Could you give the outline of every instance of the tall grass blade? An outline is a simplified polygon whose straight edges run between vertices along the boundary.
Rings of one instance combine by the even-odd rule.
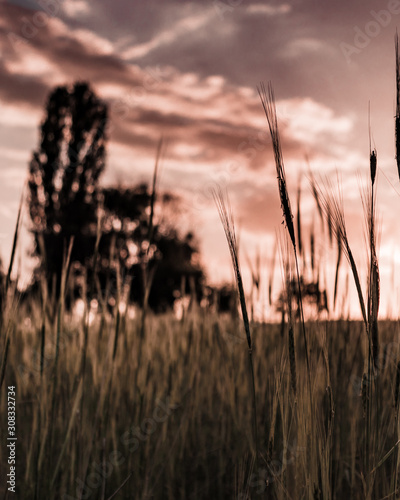
[[[5,291],[5,297],[7,297],[8,290],[10,283],[11,279],[11,275],[13,267],[18,239],[19,231],[21,223],[21,215],[23,203],[24,195],[24,188],[21,197],[18,211],[16,224],[14,232],[12,248],[10,260],[7,274],[6,278]]]
[[[241,308],[243,321],[248,345],[248,349],[250,373],[251,384],[252,388],[253,414],[254,441],[256,452],[256,464],[258,460],[258,443],[257,420],[257,415],[254,371],[252,353],[253,351],[252,340],[244,290],[241,272],[238,257],[238,249],[234,222],[232,212],[229,204],[229,200],[225,201],[221,188],[213,192],[215,203],[216,203],[227,241],[234,271]]]
[[[297,218],[296,216],[297,222],[297,235],[298,247],[299,255],[301,256],[302,255],[303,247],[302,240],[301,219],[301,177],[299,177],[297,195]]]
[[[310,362],[308,344],[306,332],[302,296],[302,291],[297,253],[295,234],[294,230],[293,219],[287,185],[279,132],[276,109],[275,98],[271,82],[268,83],[268,90],[262,82],[258,90],[260,98],[268,124],[274,152],[275,162],[281,206],[283,213],[284,221],[292,243],[295,260],[297,277],[299,305],[303,338],[305,348],[310,402],[312,420],[313,418],[313,403]]]
[[[258,90],[258,91],[267,120],[273,145],[278,183],[279,194],[285,223],[294,248],[296,247],[295,234],[293,222],[293,217],[288,193],[286,183],[286,179],[279,133],[275,103],[275,98],[271,82],[268,83],[268,90],[262,82]]]
[[[400,65],[399,42],[399,36],[396,30],[395,41],[396,69],[396,105],[395,128],[395,142],[396,160],[399,178],[400,178]]]

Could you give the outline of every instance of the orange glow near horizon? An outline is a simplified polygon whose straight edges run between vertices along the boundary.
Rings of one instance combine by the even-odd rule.
[[[333,6],[321,6],[312,1],[286,3],[246,1],[220,15],[212,2],[149,2],[149,6],[126,2],[113,6],[103,0],[95,6],[84,0],[60,3],[56,15],[36,16],[28,1],[0,3],[0,41],[3,57],[0,67],[0,190],[1,204],[0,251],[4,263],[8,262],[17,210],[31,153],[38,143],[38,128],[43,117],[46,97],[53,86],[86,79],[109,105],[110,117],[107,164],[102,183],[130,185],[151,180],[157,143],[161,135],[169,141],[159,182],[162,189],[175,191],[182,199],[186,225],[193,227],[200,240],[202,260],[212,284],[232,280],[228,248],[209,189],[217,185],[228,190],[240,234],[242,266],[247,290],[252,289],[249,262],[254,262],[259,251],[262,257],[263,292],[257,306],[259,315],[273,313],[263,304],[267,295],[269,264],[282,219],[271,143],[256,88],[260,81],[273,80],[289,191],[294,211],[299,177],[303,185],[301,206],[305,245],[309,256],[311,226],[315,229],[321,281],[331,290],[336,262],[336,245],[330,246],[322,230],[306,176],[310,167],[317,177],[341,178],[349,238],[361,272],[363,291],[366,287],[367,253],[363,230],[364,219],[359,186],[369,179],[368,104],[370,100],[373,145],[378,150],[377,214],[380,227],[381,317],[396,317],[399,300],[400,230],[396,215],[400,206],[400,189],[394,154],[394,110],[395,94],[393,37],[399,17],[393,12],[390,23],[362,48],[345,57],[342,45],[354,46],[356,25],[363,29],[371,19],[370,9],[379,10],[378,1],[368,1],[362,6],[351,6],[342,0]],[[339,286],[343,295],[347,273],[349,282],[350,313],[359,318],[359,305],[349,268],[343,257]],[[32,264],[26,256],[29,246],[28,217],[25,213],[20,252],[24,282],[28,281]],[[274,293],[278,294],[282,281],[278,257],[274,275]]]

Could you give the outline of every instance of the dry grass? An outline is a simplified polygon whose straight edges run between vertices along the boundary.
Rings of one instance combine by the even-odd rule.
[[[258,421],[262,423],[259,432],[259,469],[246,468],[247,473],[237,474],[245,465],[253,440],[249,430],[253,419],[248,390],[248,363],[243,355],[246,340],[237,321],[212,314],[189,314],[184,323],[169,316],[148,318],[149,335],[144,339],[142,364],[138,367],[136,354],[140,340],[140,320],[128,320],[120,333],[116,358],[112,360],[113,340],[113,323],[107,322],[106,332],[99,341],[101,324],[99,316],[90,327],[87,364],[86,391],[83,409],[78,409],[83,385],[76,380],[80,368],[79,357],[83,339],[82,325],[67,315],[57,370],[60,389],[56,392],[54,412],[51,420],[52,363],[48,362],[44,369],[44,376],[40,378],[40,310],[34,310],[31,323],[14,322],[12,326],[13,341],[5,383],[16,382],[18,390],[17,428],[19,433],[18,468],[21,472],[19,498],[34,498],[35,489],[39,497],[47,499],[76,498],[77,480],[94,481],[95,466],[105,462],[110,471],[104,479],[105,498],[109,497],[128,479],[117,498],[195,498],[214,499],[235,498],[233,491],[248,492],[247,498],[299,498],[306,492],[306,498],[313,498],[314,490],[327,492],[325,498],[363,498],[362,475],[367,477],[362,458],[365,445],[363,403],[360,394],[364,360],[356,342],[362,326],[358,323],[345,322],[309,325],[315,339],[325,335],[326,358],[316,354],[313,366],[316,428],[307,430],[304,421],[309,413],[305,354],[296,345],[297,395],[298,416],[293,401],[293,381],[287,344],[282,342],[278,325],[253,325],[255,379]],[[397,373],[394,350],[379,374],[381,390],[377,397],[385,426],[381,428],[380,453],[370,470],[377,466],[398,439],[394,389]],[[374,474],[374,491],[378,499],[390,494],[396,454],[392,453]],[[399,330],[389,323],[381,325],[381,343],[389,346],[395,339]],[[168,399],[175,407],[158,422],[152,418],[159,399],[164,402]],[[319,444],[315,456],[311,456],[311,434],[315,434]],[[310,486],[308,463],[315,463],[317,473]],[[96,488],[91,488],[90,498],[101,499],[102,483]],[[109,466],[113,452],[120,453],[122,458],[118,466]],[[5,448],[0,451],[1,473],[5,471]],[[312,346],[315,354],[322,352],[318,342]],[[269,476],[268,485],[261,480]],[[137,377],[138,385],[130,383]],[[79,456],[85,458],[79,466]]]
[[[226,237],[232,261],[232,264],[236,280],[244,327],[246,334],[248,348],[249,370],[249,375],[251,387],[253,414],[254,447],[255,453],[255,463],[258,464],[258,448],[259,444],[258,437],[257,414],[256,393],[253,360],[253,348],[245,294],[243,284],[238,255],[239,251],[236,235],[233,216],[228,199],[224,197],[223,193],[220,189],[219,191],[214,192],[214,197]]]
[[[399,43],[399,39],[398,34],[396,31],[395,40],[395,45],[396,67],[396,105],[395,128],[395,141],[396,159],[399,178],[400,178],[400,64]]]
[[[17,498],[41,500],[134,499],[186,500],[261,499],[400,499],[400,365],[399,322],[378,321],[380,290],[376,217],[377,150],[370,147],[369,184],[362,197],[366,227],[366,246],[369,256],[367,293],[363,293],[360,276],[347,233],[341,192],[329,182],[319,184],[310,172],[310,183],[323,228],[310,230],[311,275],[320,279],[322,259],[316,245],[329,251],[336,237],[337,251],[334,281],[326,283],[335,305],[341,302],[343,311],[349,307],[348,278],[341,284],[342,254],[346,255],[358,296],[362,321],[339,320],[330,322],[318,312],[306,322],[300,285],[302,278],[297,253],[306,261],[299,186],[297,197],[296,237],[285,171],[272,86],[260,85],[259,92],[271,135],[283,215],[287,231],[282,260],[285,295],[282,325],[254,321],[254,315],[248,316],[248,302],[239,261],[239,249],[232,212],[226,195],[216,190],[215,199],[228,244],[238,292],[242,323],[236,313],[223,315],[210,306],[191,308],[179,320],[172,314],[154,316],[146,305],[152,277],[146,274],[143,309],[121,308],[123,296],[117,267],[118,295],[113,315],[104,307],[93,316],[90,305],[96,281],[95,265],[100,232],[95,247],[91,282],[86,285],[86,307],[80,317],[64,308],[70,282],[68,272],[72,241],[65,253],[60,300],[56,304],[43,281],[40,298],[18,303],[19,296],[11,278],[20,222],[18,215],[11,261],[5,283],[6,299],[2,307],[0,384],[17,386]],[[398,38],[396,34],[396,157],[400,176],[400,66]],[[157,190],[158,163],[163,145],[160,141],[154,174],[148,238],[151,242]],[[273,281],[277,250],[273,249],[266,282],[269,305],[273,304]],[[251,268],[254,289],[262,296],[261,258],[257,258],[255,271]],[[0,445],[0,477],[7,477],[7,448]],[[6,421],[0,420],[0,442],[6,443]],[[292,286],[296,272],[299,300],[296,308]],[[6,391],[0,391],[0,404],[6,408]],[[4,480],[0,485],[0,497],[7,498]],[[295,342],[301,328],[304,342]]]

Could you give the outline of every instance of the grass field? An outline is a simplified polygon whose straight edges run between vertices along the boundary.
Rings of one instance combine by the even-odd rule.
[[[279,325],[252,325],[255,349],[253,354],[257,408],[259,463],[255,467],[251,403],[245,338],[239,320],[195,310],[178,322],[172,315],[148,318],[146,337],[141,341],[139,320],[121,318],[116,353],[113,359],[116,320],[97,317],[91,325],[84,380],[81,371],[84,324],[67,315],[63,319],[59,356],[55,363],[55,337],[50,324],[46,326],[45,354],[42,375],[40,371],[41,330],[39,313],[30,324],[11,321],[12,338],[5,384],[17,386],[17,498],[57,499],[62,498],[186,499],[193,498],[397,498],[398,449],[393,447],[400,437],[398,421],[398,323],[380,324],[381,356],[372,382],[374,389],[370,435],[366,436],[365,401],[361,395],[366,350],[363,323],[346,321],[307,324],[310,342],[313,403],[313,417],[311,421],[304,352],[300,346],[296,353],[298,379],[296,396],[291,386],[287,332],[282,338]],[[5,477],[6,451],[1,449],[1,475]],[[6,392],[3,387],[1,405],[6,408]],[[2,424],[1,441],[5,442],[5,428]],[[137,360],[139,349],[142,353],[140,367]]]
[[[254,321],[248,312],[252,300],[243,285],[233,218],[225,195],[221,190],[214,193],[231,256],[239,300],[232,314],[220,314],[211,306],[192,303],[179,320],[173,313],[155,316],[145,307],[133,315],[118,293],[114,310],[88,311],[93,297],[87,297],[82,314],[68,310],[65,303],[69,282],[66,258],[58,303],[49,299],[44,284],[38,297],[20,301],[11,278],[14,250],[6,282],[1,327],[0,408],[7,409],[7,387],[15,391],[16,475],[16,498],[41,500],[134,499],[322,499],[400,499],[400,363],[399,322],[378,320],[380,288],[375,215],[377,152],[370,149],[368,185],[362,193],[368,262],[366,293],[347,235],[342,202],[333,184],[320,185],[311,177],[311,188],[326,229],[324,237],[337,242],[336,278],[328,290],[329,302],[336,302],[338,269],[346,264],[358,297],[362,321],[348,320],[347,313],[329,321],[329,314],[316,314],[308,320],[303,307],[300,211],[295,225],[287,187],[272,87],[261,86],[259,92],[271,135],[286,237],[281,245],[284,315],[282,324]],[[0,478],[8,477],[10,449],[5,445],[9,434],[4,410],[0,421]],[[397,100],[396,129],[397,163],[400,173],[400,67],[397,41]],[[1,498],[12,498],[13,494],[2,479]],[[348,293],[341,297],[342,310],[348,310]]]
[[[378,320],[380,287],[376,247],[374,177],[376,151],[370,153],[371,186],[362,194],[370,264],[366,294],[347,236],[342,204],[329,185],[321,187],[311,178],[311,187],[327,228],[323,237],[337,240],[337,270],[346,265],[357,289],[362,321],[354,322],[344,312],[339,320],[329,320],[329,313],[314,313],[311,320],[304,313],[305,297],[295,289],[304,279],[299,249],[301,221],[298,213],[295,232],[280,147],[273,96],[264,89],[265,107],[271,130],[277,165],[278,182],[287,234],[281,246],[282,273],[286,291],[281,297],[285,313],[281,325],[252,320],[253,298],[243,288],[234,223],[224,192],[214,193],[230,250],[238,291],[238,307],[222,315],[212,305],[192,303],[179,320],[175,314],[154,315],[146,308],[132,313],[119,292],[112,313],[105,307],[92,312],[90,292],[81,311],[69,311],[65,302],[70,283],[67,257],[64,267],[59,301],[50,300],[44,282],[40,293],[23,300],[10,279],[13,257],[5,283],[6,297],[2,305],[1,408],[6,409],[8,392],[15,393],[15,434],[18,438],[15,453],[6,445],[0,447],[0,476],[5,479],[10,471],[10,456],[15,469],[16,498],[41,500],[132,499],[245,499],[262,498],[291,499],[399,499],[400,433],[400,363],[399,322]],[[337,277],[328,290],[330,303],[337,294],[343,311],[348,311],[349,293],[337,290]],[[0,426],[0,443],[8,443],[7,416],[4,410]],[[10,484],[0,485],[2,498],[11,498]],[[340,261],[343,253],[348,263]]]

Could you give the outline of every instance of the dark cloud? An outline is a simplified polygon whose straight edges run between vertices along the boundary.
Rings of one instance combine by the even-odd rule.
[[[0,98],[3,102],[10,103],[20,104],[22,103],[31,106],[42,106],[46,95],[49,91],[49,87],[41,78],[37,77],[20,74],[18,75],[12,74],[5,68],[4,60],[0,61]]]
[[[364,0],[324,2],[320,0],[260,1],[245,0],[221,13],[212,1],[152,0],[145,2],[123,0],[73,1],[58,2],[59,9],[53,18],[36,16],[33,0],[11,0],[0,4],[0,98],[3,104],[20,109],[41,109],[53,85],[88,79],[94,88],[110,105],[110,164],[116,164],[115,177],[125,164],[152,163],[158,138],[163,134],[170,139],[169,159],[173,165],[165,174],[165,183],[188,190],[188,199],[200,183],[207,184],[207,176],[232,161],[241,164],[237,174],[227,177],[245,230],[254,234],[273,231],[282,220],[276,184],[273,156],[261,107],[255,90],[260,81],[272,80],[278,101],[287,100],[286,105],[297,113],[295,117],[278,112],[283,151],[289,185],[296,185],[299,170],[304,169],[304,154],[309,154],[312,165],[324,172],[328,168],[354,170],[368,165],[368,138],[367,107],[371,99],[373,137],[378,149],[378,159],[385,158],[388,169],[393,161],[394,67],[393,37],[400,15],[392,15],[385,26],[379,25],[377,35],[369,38],[362,49],[356,47],[349,58],[345,51],[355,47],[356,33],[367,31],[370,22],[376,22],[374,11],[386,10],[391,1]],[[23,139],[12,126],[0,143],[0,148],[31,149],[33,132],[23,129]],[[358,224],[350,211],[350,225]],[[346,194],[355,189],[346,185]]]

